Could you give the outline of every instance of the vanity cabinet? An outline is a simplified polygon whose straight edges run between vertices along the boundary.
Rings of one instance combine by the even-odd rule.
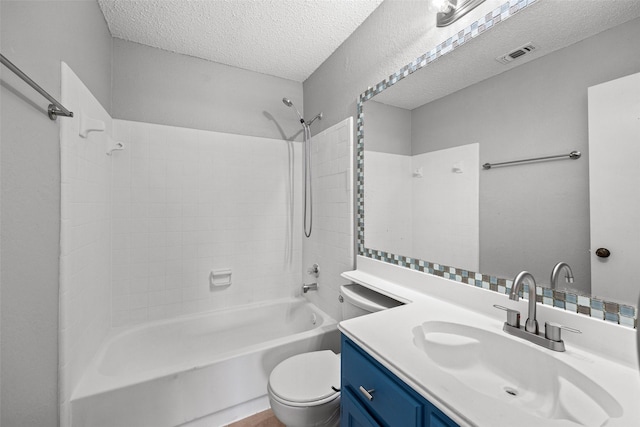
[[[371,427],[375,426],[430,427],[457,427],[457,425],[444,414],[355,344],[343,335],[342,340],[341,367],[342,376],[341,383],[341,427]]]

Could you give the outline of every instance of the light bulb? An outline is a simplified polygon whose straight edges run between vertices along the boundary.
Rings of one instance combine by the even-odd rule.
[[[432,3],[435,8],[441,12],[445,13],[450,11],[451,10],[456,8],[456,4],[457,2],[456,0],[450,1],[452,0],[432,0]]]

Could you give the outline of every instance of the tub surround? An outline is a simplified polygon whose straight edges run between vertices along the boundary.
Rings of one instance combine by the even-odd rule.
[[[59,120],[60,133],[61,177],[60,284],[59,307],[60,311],[58,373],[59,382],[60,422],[63,427],[69,424],[68,403],[72,392],[109,329],[111,321],[111,238],[110,234],[112,219],[110,215],[111,197],[110,177],[111,173],[111,157],[105,155],[109,139],[113,132],[113,120],[94,95],[66,63],[61,62],[61,103],[74,112],[74,117]],[[81,136],[80,125],[83,121],[94,123],[105,130],[89,132]]]
[[[126,143],[126,150],[114,153],[111,160],[112,216],[112,326],[133,325],[182,315],[292,296],[300,292],[302,253],[302,224],[300,144],[283,140],[161,125],[115,119],[113,137]],[[211,270],[231,270],[233,284],[228,287],[211,288],[209,279]]]
[[[301,280],[305,283],[318,282],[318,291],[305,294],[307,299],[337,320],[342,318],[340,304],[336,304],[341,285],[348,282],[339,276],[344,271],[353,269],[355,265],[354,233],[353,220],[354,216],[353,195],[353,118],[349,117],[312,137],[311,169],[313,186],[313,232],[309,238],[302,238],[302,260],[303,272]],[[307,269],[317,263],[320,267],[320,272],[317,278],[306,273]],[[296,236],[302,226],[296,223]],[[301,218],[302,212],[298,211],[295,218]]]
[[[61,426],[71,425],[70,400],[111,327],[128,326],[195,313],[294,296],[300,292],[301,264],[300,217],[299,144],[285,140],[190,129],[113,119],[91,92],[66,64],[62,63],[61,102],[76,114],[60,122],[61,160],[61,216],[59,385]],[[233,287],[213,288],[209,281],[211,270],[231,269],[234,280]],[[85,133],[79,131],[81,119],[90,119],[104,130]],[[124,142],[125,149],[106,155],[113,140]],[[124,365],[133,362],[123,357]]]
[[[504,312],[493,308],[493,303],[520,310],[523,319],[527,312],[526,301],[512,302],[504,295],[362,257],[358,257],[358,270],[344,273],[344,277],[409,304],[361,318],[340,322],[340,331],[413,389],[461,426],[509,425],[538,426],[542,420],[551,425],[567,423],[567,419],[548,420],[524,411],[513,405],[489,397],[480,393],[471,393],[466,385],[441,369],[415,345],[412,329],[429,321],[450,322],[504,335],[507,340],[520,340],[503,333],[502,328],[506,318]],[[597,384],[616,400],[622,408],[619,414],[614,410],[607,426],[632,426],[640,422],[640,410],[637,406],[637,397],[640,391],[634,329],[539,305],[538,322],[552,321],[579,329],[583,334],[564,334],[566,352],[553,352],[521,340],[535,351],[544,352],[541,356],[553,358],[570,366]],[[515,356],[504,353],[505,360]]]

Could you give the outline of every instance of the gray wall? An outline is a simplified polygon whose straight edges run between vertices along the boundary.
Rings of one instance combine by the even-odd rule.
[[[1,416],[0,423],[4,426],[53,426],[58,424],[57,373],[58,351],[58,295],[60,196],[60,168],[59,125],[44,114],[49,103],[4,67],[0,67],[2,108],[1,113],[1,251],[2,261],[1,284]],[[110,111],[111,53],[111,38],[96,1],[13,1],[2,0],[0,4],[1,16],[1,52],[56,98],[60,97],[60,61],[66,61],[98,98],[106,109]]]
[[[356,103],[358,96],[370,86],[378,83],[405,65],[421,55],[435,43],[429,41],[424,20],[429,19],[430,2],[407,0],[385,0],[358,28],[304,83],[304,94],[305,110],[313,115],[320,110],[324,113],[323,120],[312,128],[312,133],[317,133],[351,116],[356,117]]]
[[[366,104],[366,115],[367,139],[366,145],[367,151],[372,151],[410,156],[412,152],[411,128],[412,112],[410,110],[381,103],[370,99]]]
[[[377,84],[433,47],[487,12],[502,4],[503,0],[487,0],[471,13],[467,14],[450,27],[435,28],[426,21],[433,21],[436,10],[431,1],[419,0],[385,0],[356,30],[351,36],[304,81],[304,103],[305,109],[311,117],[321,110],[324,114],[323,120],[312,127],[313,135],[351,116],[355,118],[357,97],[370,86]]]
[[[304,106],[311,116],[323,111],[323,119],[312,126],[312,135],[320,132],[336,124],[350,116],[354,118],[354,141],[356,141],[356,103],[359,96],[370,86],[378,83],[400,68],[421,55],[434,43],[429,41],[429,34],[425,34],[426,24],[424,20],[429,19],[430,2],[409,0],[385,0],[356,30],[351,36],[304,81]]]
[[[285,139],[301,136],[301,127],[295,112],[282,103],[282,97],[289,97],[302,113],[302,83],[245,70],[114,38],[113,59],[113,118],[254,136]]]
[[[640,38],[640,19],[607,31],[413,110],[412,125],[413,155],[474,142],[480,143],[480,163],[493,162],[581,151],[584,157],[576,161],[554,161],[480,171],[480,268],[481,272],[507,277],[515,276],[522,269],[530,270],[540,282],[547,283],[552,266],[562,259],[572,266],[576,278],[573,288],[589,292],[590,288],[587,87],[640,71],[637,42]]]

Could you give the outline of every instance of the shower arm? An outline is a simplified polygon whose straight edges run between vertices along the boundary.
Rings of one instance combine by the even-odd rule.
[[[315,116],[312,120],[308,122],[304,119],[302,115],[297,109],[291,100],[286,97],[282,99],[282,101],[286,106],[294,109],[297,114],[299,118],[300,123],[304,126],[311,126],[312,123],[317,119],[322,119],[323,113],[321,112]]]
[[[304,123],[308,126],[312,126],[310,125],[317,119],[322,120],[323,116],[323,114],[322,112],[318,114],[310,121]]]

